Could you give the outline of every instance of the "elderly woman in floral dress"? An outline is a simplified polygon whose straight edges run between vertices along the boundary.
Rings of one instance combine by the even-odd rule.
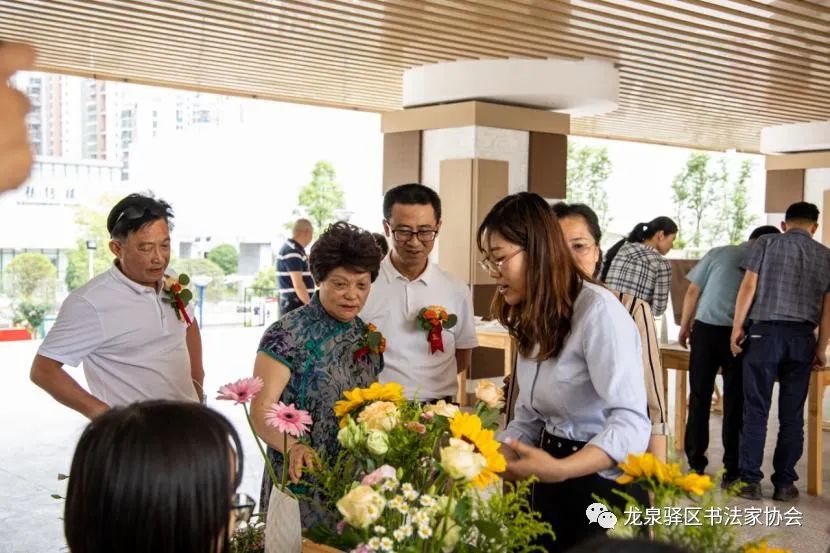
[[[320,454],[336,455],[339,449],[337,438],[339,426],[334,414],[334,405],[348,389],[370,386],[383,367],[382,348],[368,347],[369,325],[358,317],[379,270],[381,253],[371,233],[341,221],[330,226],[318,239],[310,252],[310,269],[319,289],[309,304],[286,315],[268,328],[261,339],[254,367],[254,375],[264,380],[264,388],[252,401],[252,420],[256,432],[268,445],[268,455],[277,475],[282,471],[285,435],[274,427],[267,424],[265,418],[268,407],[278,400],[309,412],[313,419],[309,446],[289,436],[287,440],[290,479],[295,483]],[[308,528],[327,519],[326,514],[314,503],[300,501],[302,527]],[[266,472],[262,478],[261,509],[267,509],[271,490],[271,481]],[[298,494],[308,493],[295,485],[293,491]]]

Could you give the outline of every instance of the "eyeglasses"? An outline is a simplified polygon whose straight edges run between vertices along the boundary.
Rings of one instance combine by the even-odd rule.
[[[391,231],[393,237],[396,241],[404,243],[410,241],[413,236],[417,236],[418,240],[422,243],[428,243],[433,241],[438,234],[438,230],[428,229],[414,231],[406,229],[394,229]]]
[[[238,493],[233,496],[231,502],[231,511],[236,519],[237,523],[249,521],[256,505],[255,500],[246,494]]]
[[[486,257],[483,260],[479,261],[479,266],[489,273],[501,274],[501,269],[504,264],[519,253],[525,249],[519,248],[501,260],[497,262],[495,262]]]

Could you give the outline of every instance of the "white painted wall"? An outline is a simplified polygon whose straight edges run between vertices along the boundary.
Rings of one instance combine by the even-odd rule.
[[[804,197],[805,201],[815,204],[822,214],[826,209],[830,209],[830,205],[824,206],[823,201],[824,192],[830,188],[830,168],[821,168],[819,169],[809,169],[805,171]],[[815,235],[816,239],[821,240],[823,229],[819,228]]]

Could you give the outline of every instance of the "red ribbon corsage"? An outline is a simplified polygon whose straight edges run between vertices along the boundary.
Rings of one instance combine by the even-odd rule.
[[[354,359],[358,360],[369,355],[379,355],[385,352],[386,346],[386,339],[374,324],[369,323],[367,326],[367,330],[360,348],[354,353]]]
[[[178,319],[185,321],[188,326],[193,324],[187,313],[186,307],[193,297],[192,292],[186,287],[191,280],[187,274],[182,273],[175,277],[164,275],[164,291],[168,297],[163,299],[164,303],[169,303],[174,310]]]
[[[455,326],[457,322],[457,316],[454,314],[448,314],[445,307],[432,305],[422,308],[419,312],[417,318],[417,323],[418,327],[428,332],[427,338],[430,346],[430,353],[433,354],[437,351],[444,351],[442,336],[442,330],[451,328]]]

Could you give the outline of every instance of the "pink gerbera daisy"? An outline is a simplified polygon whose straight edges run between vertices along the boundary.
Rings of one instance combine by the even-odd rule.
[[[218,391],[218,395],[216,399],[221,400],[229,400],[234,401],[238,404],[248,403],[263,387],[265,382],[259,377],[252,377],[240,379],[235,382],[224,385]]]
[[[271,405],[265,412],[265,420],[267,424],[274,427],[278,430],[294,437],[299,437],[307,432],[313,420],[307,411],[297,409],[293,403],[288,405],[280,402]]]

